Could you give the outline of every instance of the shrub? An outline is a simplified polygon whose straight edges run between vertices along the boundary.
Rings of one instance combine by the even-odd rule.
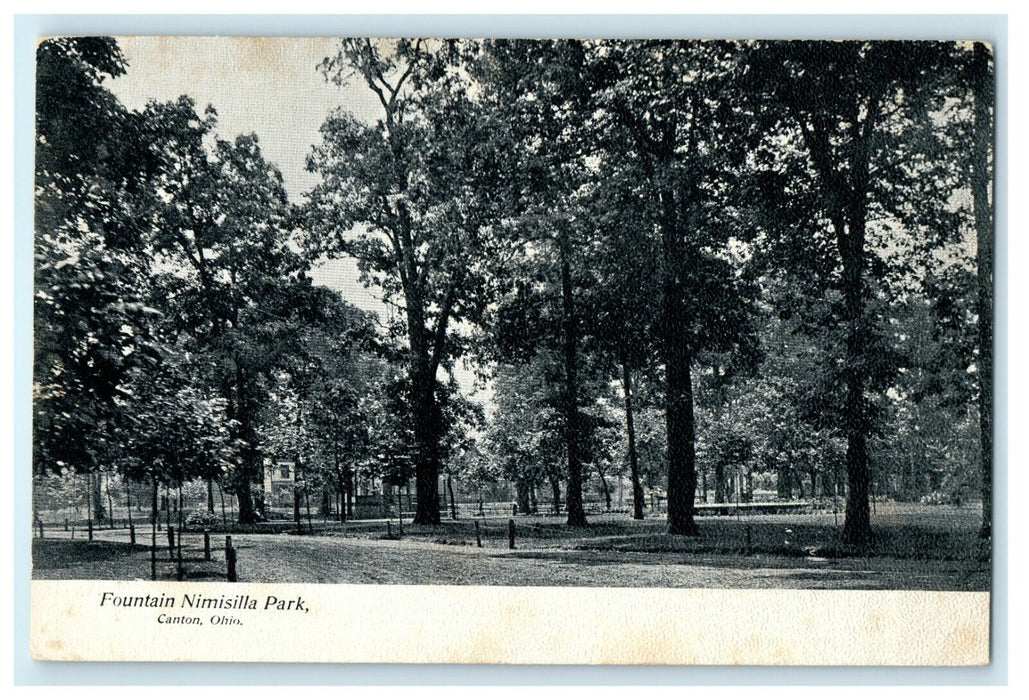
[[[937,491],[934,491],[920,498],[920,503],[924,505],[950,505],[955,502],[955,498],[951,495]]]
[[[202,527],[216,525],[219,519],[215,514],[204,510],[195,510],[190,512],[186,519],[186,524],[191,527]]]

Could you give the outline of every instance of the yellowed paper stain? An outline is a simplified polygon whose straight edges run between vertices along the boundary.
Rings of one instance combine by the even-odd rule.
[[[81,660],[414,663],[847,665],[981,665],[989,662],[989,594],[978,592],[712,590],[254,584],[189,584],[111,581],[33,581],[31,618],[33,658],[48,660]],[[258,609],[193,609],[183,605],[186,594],[216,599],[249,596]],[[124,599],[149,595],[174,599],[174,607],[156,608],[101,605],[104,591]],[[301,600],[306,612],[268,607],[269,596],[278,601]],[[200,620],[194,624],[159,621],[160,615]],[[235,618],[239,624],[218,624],[214,619]]]

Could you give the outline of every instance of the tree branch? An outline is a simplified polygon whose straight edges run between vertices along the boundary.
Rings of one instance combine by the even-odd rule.
[[[446,341],[446,331],[453,308],[456,295],[456,290],[460,283],[463,272],[457,271],[449,282],[444,302],[437,317],[434,333],[430,369],[434,375],[443,357],[443,351]]]

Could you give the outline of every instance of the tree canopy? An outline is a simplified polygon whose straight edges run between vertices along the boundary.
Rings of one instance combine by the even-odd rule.
[[[695,502],[799,497],[846,504],[841,541],[859,549],[873,542],[872,497],[980,499],[984,536],[990,535],[992,423],[992,58],[986,45],[948,42],[345,39],[316,68],[328,83],[364,92],[372,112],[345,103],[327,114],[305,161],[314,185],[293,200],[257,134],[223,135],[215,105],[199,106],[189,95],[128,110],[110,91],[108,82],[132,69],[111,37],[45,39],[37,49],[35,274],[34,467],[36,475],[118,473],[127,480],[178,487],[193,480],[217,483],[236,498],[241,523],[266,517],[265,472],[276,459],[293,463],[294,518],[313,493],[344,519],[370,488],[384,499],[414,480],[416,523],[440,525],[442,488],[457,518],[454,483],[510,489],[519,512],[537,512],[539,490],[572,527],[588,527],[588,512],[614,509],[612,482],[629,478],[633,519],[662,514],[672,535],[696,536]],[[359,310],[344,293],[314,284],[314,269],[332,259],[354,261],[361,282],[382,298],[384,314]]]

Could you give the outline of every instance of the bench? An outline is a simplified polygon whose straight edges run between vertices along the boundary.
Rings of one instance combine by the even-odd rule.
[[[756,514],[783,514],[809,512],[811,508],[811,502],[791,501],[770,501],[768,502],[733,503],[695,503],[694,508],[695,514],[699,516],[717,515]]]

